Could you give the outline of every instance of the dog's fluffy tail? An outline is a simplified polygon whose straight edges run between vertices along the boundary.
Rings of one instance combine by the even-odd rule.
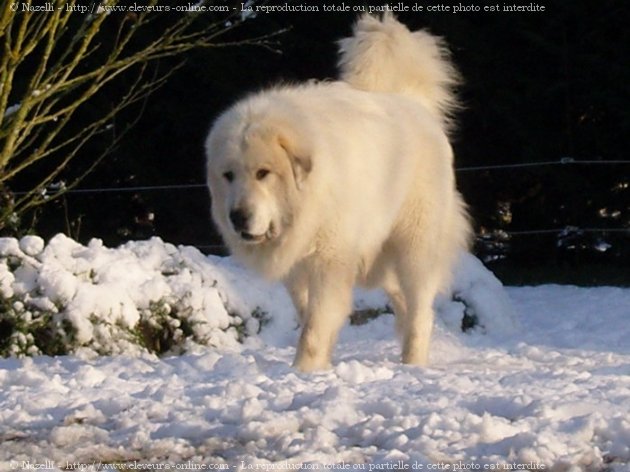
[[[381,19],[366,14],[359,19],[353,28],[353,36],[339,41],[340,58],[338,63],[341,79],[358,89],[370,91],[405,94],[419,99],[428,110],[441,120],[446,127],[451,123],[452,114],[458,106],[453,88],[460,82],[460,76],[450,60],[450,55],[442,39],[423,30],[411,32],[390,13],[385,13]]]

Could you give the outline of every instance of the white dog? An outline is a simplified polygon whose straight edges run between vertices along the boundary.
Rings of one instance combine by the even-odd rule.
[[[351,311],[353,285],[383,288],[391,298],[403,344],[402,359],[405,363],[426,365],[433,320],[432,303],[437,292],[448,285],[453,262],[468,243],[470,228],[463,201],[455,187],[452,150],[447,135],[449,115],[455,105],[452,90],[458,77],[439,38],[424,31],[411,32],[389,14],[380,19],[365,15],[356,23],[353,36],[340,41],[340,81],[280,87],[254,94],[234,105],[217,119],[206,142],[208,182],[211,194],[213,219],[236,258],[271,279],[282,280],[290,292],[300,318],[302,330],[294,365],[303,372],[329,368],[337,334]]]

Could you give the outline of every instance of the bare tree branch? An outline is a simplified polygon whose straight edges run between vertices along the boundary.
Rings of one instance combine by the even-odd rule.
[[[0,190],[3,196],[0,206],[0,230],[15,215],[61,196],[65,190],[75,185],[115,148],[133,123],[113,135],[110,143],[87,163],[87,170],[52,194],[46,190],[91,141],[108,130],[119,113],[137,103],[142,103],[141,114],[148,96],[163,84],[181,64],[161,74],[156,67],[151,74],[148,66],[162,59],[180,55],[197,48],[255,45],[274,50],[273,39],[283,31],[241,39],[221,39],[250,20],[236,10],[214,16],[203,12],[181,13],[172,11],[168,13],[116,11],[117,6],[124,10],[125,3],[117,0],[103,0],[99,12],[87,14],[75,10],[76,0],[52,0],[53,12],[22,11],[14,7],[19,3],[4,2],[0,9]],[[95,98],[123,76],[129,83],[111,107],[83,126],[76,126],[76,118]],[[17,200],[4,197],[13,180],[35,165],[44,162],[48,170]],[[158,0],[147,0],[146,6],[158,7]],[[211,5],[215,2],[207,0],[203,4]]]

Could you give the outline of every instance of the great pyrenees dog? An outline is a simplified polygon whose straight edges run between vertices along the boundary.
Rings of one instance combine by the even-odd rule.
[[[304,372],[330,368],[332,353],[340,329],[351,312],[354,285],[382,288],[388,293],[402,340],[402,362],[426,366],[434,316],[432,305],[438,291],[447,288],[454,261],[467,244],[471,230],[463,201],[456,189],[453,168],[453,153],[448,139],[449,119],[456,104],[452,90],[459,78],[440,39],[424,31],[412,32],[388,13],[381,18],[363,16],[356,22],[352,37],[340,40],[339,82],[311,82],[301,85],[280,86],[248,96],[217,117],[206,142],[208,184],[211,194],[213,219],[235,257],[267,278],[283,281],[292,297],[302,329],[293,366]]]

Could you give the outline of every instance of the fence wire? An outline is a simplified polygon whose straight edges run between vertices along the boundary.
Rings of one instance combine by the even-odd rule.
[[[556,161],[546,161],[499,165],[492,165],[461,167],[454,168],[456,172],[472,172],[498,170],[551,166],[578,165],[626,165],[630,164],[630,160],[577,160],[566,157]],[[50,185],[51,192],[55,192],[62,191],[67,194],[112,193],[179,190],[208,188],[205,183],[169,184],[165,185],[143,186],[108,187],[63,189],[63,184],[57,184]],[[29,191],[15,191],[14,195],[26,195]]]
[[[558,160],[550,161],[528,162],[524,163],[458,167],[454,170],[459,173],[491,171],[556,166],[563,166],[586,165],[590,166],[603,165],[630,165],[630,160],[579,160],[569,157],[564,157]],[[136,192],[165,191],[173,191],[197,189],[206,189],[207,185],[203,183],[171,184],[166,185],[82,188],[64,189],[62,183],[49,187],[50,192],[55,193],[61,191],[65,194],[131,193]],[[602,233],[617,233],[630,235],[630,228],[584,228],[573,226],[568,227],[525,230],[497,230],[508,237],[551,234]],[[190,244],[200,249],[220,251],[227,249],[222,245],[204,245]],[[492,232],[487,234],[477,235],[478,239],[483,239],[492,236]],[[26,195],[28,191],[17,191],[14,195]]]

